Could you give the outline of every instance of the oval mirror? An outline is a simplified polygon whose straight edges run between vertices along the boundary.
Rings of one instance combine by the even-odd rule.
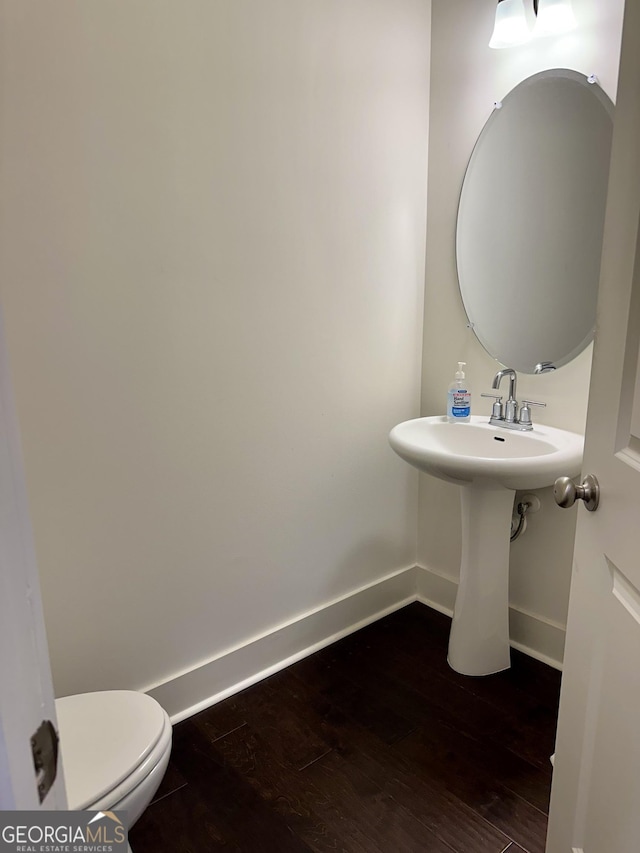
[[[579,354],[593,339],[613,121],[613,103],[600,87],[575,71],[556,69],[534,75],[514,88],[489,118],[476,143],[465,174],[458,211],[456,246],[459,286],[470,325],[486,350],[498,361],[521,372],[533,373],[561,366]]]

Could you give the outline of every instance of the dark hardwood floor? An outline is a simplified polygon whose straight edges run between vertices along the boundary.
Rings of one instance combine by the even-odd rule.
[[[156,799],[130,833],[133,853],[204,853],[217,850],[265,853],[344,851],[350,853],[386,853],[428,851],[432,853],[543,853],[544,848],[560,679],[560,673],[514,651],[511,670],[481,679],[454,674],[445,661],[450,620],[421,604],[412,604],[175,727],[172,760]]]

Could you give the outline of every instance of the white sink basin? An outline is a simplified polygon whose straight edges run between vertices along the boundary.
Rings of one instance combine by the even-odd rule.
[[[449,644],[448,659],[453,669],[467,675],[486,675],[510,667],[509,616],[509,567],[510,527],[514,506],[515,490],[529,490],[550,486],[558,476],[577,476],[581,469],[584,439],[581,435],[546,426],[536,426],[527,433],[491,426],[486,417],[473,416],[469,423],[449,423],[446,418],[438,416],[411,420],[400,424],[391,431],[389,441],[396,453],[411,465],[438,478],[459,484],[461,497],[462,551],[459,582]]]
[[[536,425],[531,432],[519,432],[489,425],[487,417],[473,416],[470,423],[449,423],[445,417],[436,416],[411,420],[397,425],[390,433],[389,442],[397,454],[411,465],[436,477],[461,484],[476,481],[492,481],[511,490],[533,489],[551,486],[559,475],[576,476],[581,468],[584,439],[581,435],[552,427]]]

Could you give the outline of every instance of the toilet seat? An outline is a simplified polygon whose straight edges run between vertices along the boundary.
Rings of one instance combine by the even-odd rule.
[[[92,809],[102,810],[121,800],[147,777],[170,749],[172,732],[170,721],[166,713],[156,701],[147,695],[133,691],[105,691],[65,697],[55,701],[61,742],[61,748],[69,808],[73,810]]]

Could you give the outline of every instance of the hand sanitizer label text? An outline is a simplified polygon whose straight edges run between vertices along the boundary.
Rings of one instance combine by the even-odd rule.
[[[451,413],[454,417],[462,417],[467,418],[470,414],[470,403],[471,405],[470,395],[468,391],[464,389],[457,389],[451,393],[453,398],[452,402]]]

